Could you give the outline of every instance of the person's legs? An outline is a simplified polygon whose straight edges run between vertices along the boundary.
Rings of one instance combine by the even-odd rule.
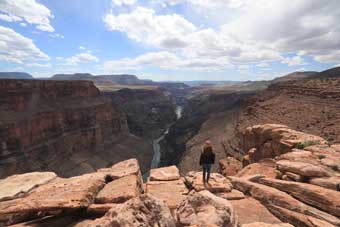
[[[207,174],[207,178],[206,182],[208,183],[209,181],[211,169],[211,164],[207,164],[206,167]]]
[[[206,181],[206,177],[207,171],[206,164],[204,164],[202,165],[203,171],[203,183],[207,182]]]

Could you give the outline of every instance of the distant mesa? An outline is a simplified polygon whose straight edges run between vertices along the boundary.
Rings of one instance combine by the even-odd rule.
[[[34,79],[33,76],[27,73],[23,72],[0,72],[0,79]]]
[[[272,83],[282,82],[296,80],[308,79],[308,78],[317,74],[319,73],[315,71],[298,71],[296,72],[290,73],[280,77],[278,77],[273,80],[272,79]]]
[[[335,68],[328,69],[324,71],[319,72],[313,71],[299,71],[291,73],[288,74],[281,77],[276,78],[271,82],[274,83],[281,82],[292,81],[308,79],[324,79],[331,78],[340,77],[340,67],[333,67]]]
[[[143,85],[155,84],[154,83],[154,82],[150,80],[142,80],[137,77],[138,76],[126,74],[110,75],[94,75],[87,73],[76,73],[74,74],[57,74],[55,75],[50,79],[55,80],[89,80],[95,82],[96,84],[107,83],[121,84],[134,85],[138,84]]]
[[[317,74],[312,76],[311,79],[318,79],[329,78],[340,77],[340,67],[336,67],[329,69],[321,72]]]

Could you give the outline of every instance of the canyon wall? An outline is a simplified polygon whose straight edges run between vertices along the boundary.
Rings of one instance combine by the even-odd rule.
[[[146,139],[154,139],[160,136],[162,132],[164,132],[168,125],[176,120],[175,105],[169,93],[164,89],[157,87],[147,89],[142,87],[133,89],[127,88],[123,88],[117,91],[112,91],[104,90],[103,94],[111,98],[113,105],[119,107],[126,113],[129,128],[131,133]]]
[[[206,139],[210,139],[214,146],[214,150],[217,156],[217,160],[225,157],[225,152],[222,144],[227,134],[231,134],[235,127],[235,122],[238,117],[238,113],[247,100],[255,94],[252,92],[232,92],[210,91],[209,92],[192,96],[188,99],[183,111],[183,116],[173,125],[163,141],[161,141],[162,149],[161,166],[165,166],[173,164],[177,164],[181,172],[185,173],[191,170],[199,170],[199,157],[203,143]],[[213,170],[217,170],[217,166],[213,166]]]
[[[61,176],[70,176],[93,171],[99,168],[107,166],[127,158],[136,157],[141,161],[142,170],[145,171],[150,165],[150,160],[152,156],[152,147],[139,138],[129,134],[126,118],[122,111],[113,107],[111,100],[101,95],[99,90],[89,81],[52,81],[30,80],[0,80],[0,120],[0,177],[22,172],[50,170]]]
[[[340,78],[334,76],[334,70],[331,70],[332,74],[328,77],[326,73],[311,73],[300,79],[291,80],[287,78],[281,82],[273,82],[266,90],[249,92],[238,92],[232,91],[218,92],[208,87],[204,90],[196,89],[201,92],[190,96],[184,110],[184,116],[174,124],[163,142],[161,165],[177,164],[182,173],[199,169],[198,160],[204,140],[209,138],[212,142],[218,159],[228,156],[234,157],[242,161],[244,156],[248,151],[243,148],[241,139],[246,130],[250,126],[269,123],[286,125],[290,128],[319,136],[326,139],[329,144],[340,142]],[[214,170],[218,169],[216,164]]]
[[[317,135],[323,137],[330,143],[340,143],[340,129],[339,125],[340,121],[340,78],[326,78],[324,79],[315,79],[296,81],[291,81],[273,84],[265,91],[257,95],[249,106],[245,108],[241,115],[236,129],[238,136],[243,133],[246,128],[253,125],[269,123],[282,124],[286,125],[293,129]]]

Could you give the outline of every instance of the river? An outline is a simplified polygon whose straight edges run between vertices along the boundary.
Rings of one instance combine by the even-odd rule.
[[[174,123],[172,123],[172,124],[168,126],[164,133],[158,138],[154,140],[153,141],[152,143],[154,152],[153,157],[151,164],[151,168],[149,169],[156,168],[157,168],[159,164],[161,156],[160,145],[160,143],[168,133],[170,128]],[[182,110],[183,110],[182,106],[176,106],[175,112],[177,117],[177,121],[182,115]],[[149,171],[146,175],[147,175],[146,178],[149,174]]]

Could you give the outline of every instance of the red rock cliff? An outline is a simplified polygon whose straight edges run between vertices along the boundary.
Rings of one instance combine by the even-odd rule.
[[[129,134],[125,115],[118,109],[114,108],[110,100],[102,96],[97,88],[90,81],[49,81],[27,80],[0,80],[0,156],[0,177],[29,171],[50,170],[57,172],[60,176],[69,176],[92,171],[98,168],[107,166],[129,156],[135,156],[132,151],[128,154],[126,144],[139,144],[142,149],[148,146]],[[121,149],[115,150],[119,144]]]

